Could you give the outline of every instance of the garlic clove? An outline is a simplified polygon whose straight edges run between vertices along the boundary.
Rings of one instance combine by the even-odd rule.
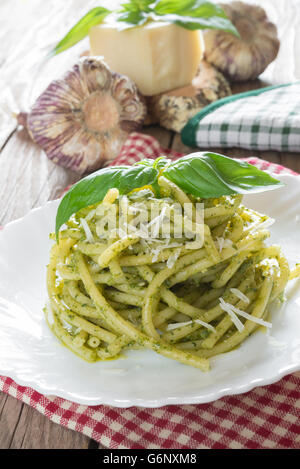
[[[98,57],[87,57],[82,59],[60,79],[52,82],[36,101],[29,113],[19,113],[18,122],[26,127],[32,139],[43,148],[47,155],[54,163],[82,174],[95,170],[117,157],[129,133],[138,129],[142,124],[146,115],[146,107],[143,99],[134,83],[128,78],[111,71],[102,59]]]
[[[277,29],[275,25],[270,22],[264,9],[259,6],[249,4],[239,1],[234,1],[228,4],[221,4],[226,14],[239,32],[240,38],[236,37],[231,34],[216,30],[208,30],[204,32],[205,52],[205,57],[207,61],[214,65],[221,71],[232,81],[245,81],[257,78],[277,56],[279,50],[280,44],[277,34]]]

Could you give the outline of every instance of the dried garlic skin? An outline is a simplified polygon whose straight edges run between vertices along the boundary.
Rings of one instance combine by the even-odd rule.
[[[277,56],[279,50],[280,44],[277,34],[277,27],[271,22],[270,22],[264,9],[257,5],[253,5],[238,1],[234,1],[228,4],[220,4],[231,21],[237,29],[241,37],[239,38],[231,34],[216,30],[207,30],[204,35],[205,49],[205,57],[207,61],[213,64],[229,78],[232,82],[256,79]]]
[[[39,97],[26,117],[24,113],[20,113],[18,120],[20,124],[24,124],[26,119],[26,126],[31,137],[46,153],[49,159],[59,165],[72,170],[80,174],[88,173],[106,165],[117,157],[129,133],[136,130],[142,125],[146,115],[146,105],[136,86],[128,77],[112,72],[100,57],[84,57],[69,71],[60,79],[53,81]]]
[[[197,73],[191,84],[159,95],[147,98],[148,115],[145,124],[148,125],[158,123],[165,128],[179,133],[189,120],[206,106],[217,100],[225,97],[231,95],[231,89],[229,83],[220,71],[215,67],[204,60],[201,60]]]

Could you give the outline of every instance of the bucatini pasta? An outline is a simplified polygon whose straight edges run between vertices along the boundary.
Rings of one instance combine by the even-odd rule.
[[[243,206],[241,195],[225,196],[215,199],[199,200],[185,194],[178,186],[161,176],[158,180],[163,196],[157,199],[150,187],[134,191],[126,196],[120,196],[117,189],[110,189],[102,202],[83,209],[71,217],[59,234],[59,241],[53,244],[48,269],[47,282],[50,304],[45,310],[49,326],[60,341],[81,357],[90,362],[117,358],[127,349],[146,348],[184,364],[193,366],[203,371],[209,370],[209,357],[233,350],[260,326],[272,327],[269,317],[269,304],[281,298],[289,279],[299,275],[299,265],[291,274],[288,263],[279,246],[267,246],[269,218]],[[197,219],[199,204],[202,208],[201,220]],[[189,205],[188,214],[179,211]]]

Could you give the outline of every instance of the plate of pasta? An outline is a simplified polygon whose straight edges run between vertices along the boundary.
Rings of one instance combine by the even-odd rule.
[[[62,199],[50,202],[6,226],[0,237],[0,373],[12,377],[18,384],[30,386],[43,394],[55,395],[87,405],[105,404],[120,407],[140,406],[155,407],[172,404],[206,403],[224,396],[245,392],[256,386],[272,383],[289,373],[300,370],[300,275],[298,242],[300,235],[300,177],[288,175],[274,176],[220,155],[196,153],[173,164],[164,158],[130,167],[111,167],[92,174],[72,187]]]

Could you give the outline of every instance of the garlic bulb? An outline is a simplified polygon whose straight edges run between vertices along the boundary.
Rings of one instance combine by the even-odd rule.
[[[20,113],[18,117],[18,123],[26,126],[32,139],[43,148],[47,155],[54,163],[73,170],[80,174],[90,172],[106,164],[118,155],[129,132],[137,130],[143,122],[146,115],[146,106],[136,86],[128,77],[112,72],[100,57],[84,57],[61,79],[53,81],[37,100],[28,114]]]
[[[226,14],[237,29],[240,35],[240,38],[228,33],[216,30],[207,30],[204,35],[205,49],[205,56],[206,60],[213,64],[227,76],[232,81],[244,81],[257,78],[276,57],[278,53],[280,44],[277,35],[277,29],[275,25],[268,20],[265,10],[257,5],[252,5],[238,1],[234,1],[228,4],[221,4]]]

